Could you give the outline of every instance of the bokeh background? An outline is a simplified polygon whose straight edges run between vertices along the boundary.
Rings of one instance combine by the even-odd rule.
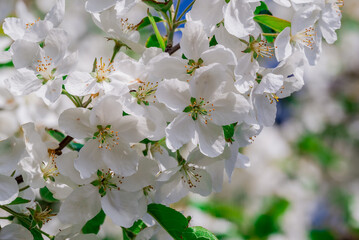
[[[242,151],[251,159],[251,168],[235,170],[231,183],[225,182],[222,193],[214,194],[207,198],[191,195],[172,206],[186,214],[192,216],[191,224],[204,226],[216,234],[219,239],[232,240],[337,240],[359,240],[359,71],[359,0],[344,0],[342,27],[338,32],[338,41],[333,45],[324,44],[321,59],[316,67],[307,67],[305,71],[305,88],[290,97],[279,101],[277,119],[275,126],[264,129],[253,144]],[[3,80],[9,77],[14,71],[10,64],[0,62],[0,140],[17,132],[21,124],[31,121],[43,126],[57,128],[57,115],[65,109],[71,107],[71,103],[66,98],[62,98],[49,108],[34,94],[24,97],[15,97],[4,87]],[[84,11],[84,0],[67,0],[67,11],[62,27],[70,34],[72,50],[79,50],[78,70],[91,70],[94,57],[109,57],[112,53],[113,43],[107,41],[104,35],[91,20],[91,16]],[[42,17],[53,6],[54,0],[24,0],[33,16]],[[121,229],[115,226],[107,219],[100,232],[103,239],[112,240],[121,239]],[[23,16],[31,18],[28,12],[15,7],[17,0],[10,0],[14,5],[13,9],[4,10],[0,13],[9,16]],[[0,27],[0,50],[7,49],[12,42],[2,32]],[[269,2],[268,6],[274,14],[286,17],[283,10],[274,3]],[[59,227],[56,218],[44,227],[50,232],[56,232]],[[150,35],[150,29],[144,29],[141,36],[144,42]],[[181,10],[191,1],[182,0]],[[9,0],[0,0],[0,9],[2,3]]]

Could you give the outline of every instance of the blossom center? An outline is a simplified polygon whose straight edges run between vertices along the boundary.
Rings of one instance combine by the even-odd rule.
[[[104,149],[112,151],[112,148],[119,144],[119,132],[117,131],[111,130],[111,125],[106,125],[108,126],[104,127],[101,125],[97,125],[98,131],[94,133],[94,137],[93,138],[98,140],[99,144],[98,148],[101,149],[106,148]]]
[[[189,60],[187,65],[185,65],[186,70],[187,74],[191,75],[191,76],[195,73],[196,69],[197,69],[204,66],[204,62],[200,57],[197,62],[191,59],[192,60]]]
[[[38,20],[34,20],[36,21],[31,23],[26,23],[25,25],[26,29],[28,29],[35,25],[36,22],[40,21],[40,18],[36,19]]]
[[[206,102],[203,98],[200,97],[198,102],[196,98],[191,97],[191,104],[184,109],[183,112],[188,113],[188,116],[191,116],[193,120],[197,120],[199,116],[201,116],[205,118],[205,124],[209,123],[208,122],[208,120],[206,117],[211,117],[213,111],[214,113],[215,109],[213,106],[214,106],[212,103],[211,105],[209,101]],[[211,120],[212,120],[212,118],[208,118]]]
[[[201,181],[202,175],[201,175],[197,172],[197,168],[194,166],[190,166],[189,164],[185,164],[180,170],[181,175],[182,173],[181,179],[183,182],[183,183],[187,184],[189,188],[196,188],[198,183],[202,182]]]
[[[99,192],[101,196],[101,197],[105,196],[108,190],[110,191],[115,190],[120,190],[120,186],[124,177],[121,177],[116,174],[110,169],[106,171],[103,169],[97,171],[97,180],[96,180],[91,183],[93,186],[97,186],[99,188]]]
[[[108,77],[109,74],[115,70],[111,62],[106,66],[106,65],[103,61],[101,56],[100,61],[100,63],[96,65],[96,72],[94,73],[94,77],[96,78],[98,83],[105,82],[103,81],[110,82],[110,80]]]
[[[52,62],[52,58],[48,56],[46,56],[41,59],[37,60],[37,63],[36,70],[38,73],[37,77],[44,82],[42,83],[45,84],[50,80],[54,79],[54,74],[56,71],[56,67],[55,69]]]
[[[122,31],[127,34],[133,32],[135,29],[136,31],[137,25],[130,23],[128,18],[122,18],[121,17],[120,22],[122,29]]]
[[[43,175],[44,180],[46,181],[49,179],[54,182],[55,180],[54,176],[55,177],[59,175],[59,172],[56,164],[56,160],[57,156],[55,152],[55,150],[51,149],[48,150],[49,156],[49,160],[47,163],[43,162],[42,163],[40,167],[40,169]]]
[[[154,95],[156,91],[158,86],[158,82],[144,82],[139,79],[136,79],[136,82],[139,83],[137,90],[131,90],[130,93],[133,97],[137,99],[137,102],[140,106],[141,104],[148,105],[151,100],[154,104],[155,102],[156,96]]]
[[[315,42],[314,36],[316,35],[315,29],[312,27],[310,27],[292,36],[291,37],[291,41],[296,42],[300,44],[309,48],[313,49],[313,45]]]
[[[275,55],[273,54],[274,48],[270,46],[269,47],[267,40],[263,40],[259,41],[253,41],[251,44],[251,49],[258,55],[262,57],[266,57],[271,58]]]

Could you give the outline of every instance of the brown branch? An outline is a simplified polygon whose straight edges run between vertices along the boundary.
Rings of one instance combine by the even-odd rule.
[[[166,49],[166,52],[168,52],[170,56],[171,55],[174,54],[176,51],[180,49],[180,44],[179,43],[174,46],[170,48]]]
[[[18,184],[20,184],[24,182],[23,176],[21,175],[18,176],[14,179],[16,180]]]
[[[73,140],[73,137],[69,136],[67,136],[59,143],[59,147],[56,149],[55,150],[55,154],[59,156],[62,154],[62,150]]]

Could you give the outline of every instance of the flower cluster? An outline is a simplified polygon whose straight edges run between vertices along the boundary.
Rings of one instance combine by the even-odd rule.
[[[161,230],[147,213],[147,206],[152,203],[168,205],[177,202],[191,192],[204,196],[221,191],[225,173],[230,181],[234,168],[244,168],[250,165],[249,159],[240,153],[240,149],[252,143],[264,127],[272,126],[275,122],[277,102],[303,87],[304,65],[316,65],[322,49],[322,39],[331,44],[337,40],[336,31],[340,26],[342,0],[273,0],[276,4],[284,6],[290,14],[287,20],[273,16],[265,3],[257,0],[196,0],[189,5],[190,11],[179,14],[179,1],[173,6],[172,1],[87,0],[84,7],[95,23],[115,44],[113,55],[96,57],[91,72],[77,69],[78,53],[70,48],[70,37],[60,26],[65,14],[65,0],[57,0],[50,12],[42,19],[5,18],[2,29],[13,41],[8,51],[0,53],[0,60],[11,60],[16,70],[12,77],[6,80],[7,87],[13,95],[27,95],[34,92],[50,106],[61,98],[69,98],[75,106],[66,109],[58,117],[57,129],[49,129],[32,122],[24,124],[14,136],[8,136],[0,142],[0,203],[2,209],[11,213],[15,210],[8,205],[19,199],[26,202],[17,203],[18,217],[32,219],[28,229],[37,229],[41,234],[41,226],[53,217],[51,211],[41,208],[35,200],[35,192],[39,189],[46,189],[62,203],[56,217],[63,223],[70,227],[58,233],[55,239],[97,239],[94,235],[82,236],[81,228],[102,210],[118,226],[129,228],[141,218],[149,227],[139,233],[136,239],[148,239]],[[0,239],[31,239],[32,235],[23,226],[13,223],[0,230]],[[140,40],[140,29],[152,26],[155,32],[151,39],[157,47],[145,47]],[[162,21],[167,31],[166,37],[162,37],[157,27]],[[181,30],[182,36],[178,44],[173,43],[175,30]],[[50,140],[44,136],[50,134],[55,138]],[[128,56],[121,49],[127,49]]]

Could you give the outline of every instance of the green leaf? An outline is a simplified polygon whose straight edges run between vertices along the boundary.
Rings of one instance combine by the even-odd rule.
[[[151,25],[151,23],[148,17],[146,17],[142,19],[141,23],[137,26],[137,30],[143,29],[144,28],[150,25]],[[163,20],[163,19],[159,17],[155,16],[153,17],[156,23],[164,21]]]
[[[173,209],[160,204],[156,204],[152,203],[153,204],[148,205],[148,209],[147,211],[165,230],[176,240],[182,240],[182,233],[187,230],[188,224],[188,220],[182,214],[177,211]]]
[[[46,186],[42,188],[40,188],[40,195],[41,197],[44,201],[52,203],[52,202],[56,202],[60,201],[56,199],[53,197],[53,195]]]
[[[202,227],[198,226],[194,227],[191,227],[186,230],[183,234],[183,236],[182,234],[183,240],[218,240],[216,236],[206,229]]]
[[[149,6],[154,8],[157,12],[158,11],[165,13],[170,9],[173,3],[173,0],[171,0],[163,2],[159,2],[155,0],[142,0],[143,2]]]
[[[149,11],[149,9],[147,12],[149,20],[150,21],[155,33],[155,35],[159,44],[161,49],[164,51],[165,51],[166,45],[165,47],[165,43],[159,31],[155,21],[152,15]]]
[[[82,229],[82,232],[85,234],[89,234],[91,233],[96,234],[99,232],[100,228],[100,226],[104,223],[106,215],[102,209],[97,215],[86,223]]]
[[[161,48],[160,44],[159,43],[155,34],[152,34],[147,40],[145,45],[147,48],[154,47]]]
[[[269,10],[266,4],[262,1],[260,1],[261,5],[257,7],[256,8],[254,12],[255,15],[265,14],[269,15],[273,15],[272,14]]]
[[[314,134],[309,133],[304,135],[298,140],[297,145],[298,150],[300,154],[309,156],[313,158],[313,160],[316,160],[322,167],[327,168],[331,168],[335,167],[338,162],[340,158],[337,155],[330,147],[326,145],[321,136],[318,136]]]
[[[290,27],[291,25],[291,23],[289,21],[279,18],[269,15],[264,14],[262,15],[257,15],[253,18],[257,23],[262,24],[272,29],[277,32],[279,32],[283,31],[286,27]]]
[[[47,129],[47,133],[57,140],[57,141],[61,142],[65,137],[66,136],[62,133],[56,130],[52,129]],[[66,146],[70,149],[74,151],[80,151],[80,150],[83,146],[83,144],[77,143],[73,141],[72,141]]]
[[[261,0],[261,5],[257,7],[254,13],[256,15],[266,14],[267,15],[272,15],[272,14],[269,10],[266,4],[262,1]],[[258,23],[261,28],[264,34],[265,33],[271,33],[269,34],[277,33],[274,30],[260,23]],[[269,42],[274,42],[275,38],[276,37],[270,36],[265,36],[266,40]]]
[[[6,205],[12,205],[25,204],[31,202],[31,200],[24,199],[20,197],[17,197],[15,200],[8,204]]]
[[[191,206],[193,206],[210,215],[216,218],[220,218],[225,219],[235,224],[239,227],[245,222],[245,218],[243,209],[238,205],[233,204],[228,202],[220,201],[222,202],[216,201],[211,201],[209,202],[191,202]]]
[[[309,235],[310,235],[310,240],[334,240],[336,239],[334,235],[328,230],[312,230]]]
[[[284,213],[285,213],[288,208],[290,204],[286,199],[277,197],[271,200],[271,202],[267,209],[260,214],[257,218],[254,223],[254,232],[255,236],[257,236],[261,239],[265,238],[274,233],[276,233],[280,232],[281,228],[280,227],[280,219]]]

